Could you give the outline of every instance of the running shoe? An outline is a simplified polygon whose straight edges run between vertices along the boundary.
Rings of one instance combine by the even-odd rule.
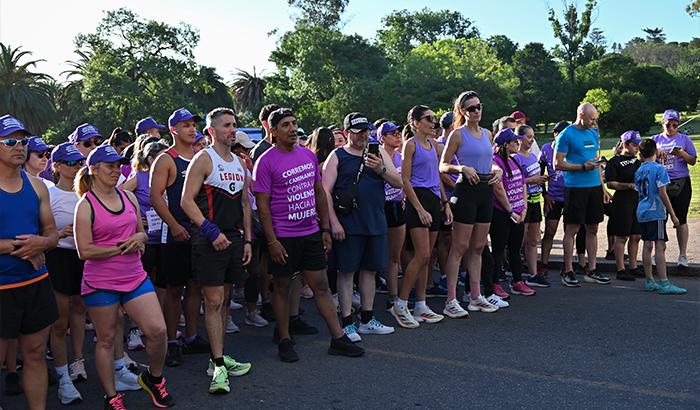
[[[141,338],[139,330],[136,328],[132,328],[129,332],[127,339],[127,344],[128,350],[144,350],[145,346]]]
[[[395,301],[387,300],[385,305],[385,309],[387,312],[391,312],[395,303]]]
[[[512,291],[514,294],[526,296],[530,296],[535,295],[535,291],[526,285],[525,282],[521,280],[521,281],[515,283],[512,287]]]
[[[191,342],[183,341],[182,346],[182,354],[198,354],[211,353],[210,345],[208,341],[199,335],[196,335],[194,340]]]
[[[500,283],[497,283],[493,285],[493,290],[496,295],[505,300],[509,299],[510,298],[510,294],[506,291]]]
[[[293,319],[289,321],[289,333],[295,335],[314,335],[319,333],[318,329],[310,324],[303,320],[301,316],[297,316]]]
[[[533,287],[539,287],[546,288],[550,287],[550,284],[548,280],[544,278],[545,277],[541,274],[537,274],[535,275],[531,275],[525,282],[528,286]]]
[[[124,366],[119,369],[115,369],[115,391],[133,391],[140,390],[141,388],[138,382],[138,377]]]
[[[426,297],[430,298],[439,297],[446,297],[447,295],[447,290],[443,288],[439,285],[434,283],[432,287],[426,291]]]
[[[661,281],[658,286],[658,294],[668,294],[675,295],[684,294],[688,291],[686,289],[673,285],[670,281],[666,280],[667,281]]]
[[[300,296],[305,299],[312,299],[314,296],[312,289],[307,285],[304,285],[301,290]]]
[[[632,271],[624,270],[616,272],[616,278],[617,280],[626,281],[635,281],[636,279]]]
[[[485,299],[493,305],[497,306],[499,308],[505,308],[509,307],[509,303],[504,300],[494,293],[494,294]]]
[[[278,355],[281,361],[290,363],[295,362],[299,360],[299,358],[293,347],[294,344],[292,340],[288,338],[285,338],[280,341],[278,345]]]
[[[610,282],[610,278],[604,275],[603,275],[595,270],[593,270],[584,275],[584,281],[587,283],[605,284],[609,284]]]
[[[268,326],[269,322],[261,316],[261,314],[257,310],[252,312],[247,312],[245,316],[244,323],[247,325],[257,327],[264,327]]]
[[[561,284],[567,287],[580,287],[580,283],[576,277],[576,276],[573,271],[571,271],[561,275]]]
[[[150,375],[143,371],[138,378],[139,385],[149,394],[154,405],[155,406],[160,408],[171,407],[175,404],[165,385],[166,381],[164,377],[161,376],[161,381],[158,383],[153,382]]]
[[[474,312],[479,311],[487,313],[492,313],[498,311],[498,307],[488,302],[484,296],[480,295],[477,300],[471,300],[468,306],[468,310]]]
[[[228,375],[234,377],[238,377],[242,376],[246,374],[251,370],[252,366],[250,363],[238,362],[234,359],[227,355],[223,355],[225,366],[228,372]],[[213,360],[210,357],[207,371],[207,375],[211,377],[214,375],[215,367]]]
[[[459,303],[455,298],[445,303],[445,307],[443,310],[443,314],[449,317],[454,319],[466,317],[469,315],[467,311],[463,309]]]
[[[167,352],[165,362],[166,366],[171,367],[176,367],[182,365],[182,357],[181,348],[178,342],[168,343],[167,348]]]
[[[344,333],[349,339],[351,341],[354,343],[360,342],[361,338],[359,334],[357,333],[357,329],[356,325],[353,323],[351,324],[346,326],[342,329]]]
[[[275,321],[273,308],[272,307],[271,303],[263,303],[261,307],[260,312],[261,317],[268,321],[268,322],[272,322]]]
[[[225,366],[215,366],[209,388],[208,390],[210,394],[225,394],[230,392],[230,388],[227,370]]]
[[[426,306],[425,308],[421,309],[415,308],[413,312],[413,316],[416,321],[420,323],[423,322],[431,324],[440,322],[440,321],[444,320],[444,316],[433,312],[430,308]]]
[[[240,328],[233,322],[231,314],[227,316],[227,321],[225,329],[226,334],[231,334],[240,332]]]
[[[243,308],[243,305],[239,303],[232,299],[231,298],[229,305],[230,310],[239,310]]]
[[[685,268],[689,267],[689,261],[686,255],[679,255],[678,259],[677,264],[679,267],[683,267]]]
[[[6,373],[5,380],[5,387],[4,391],[6,395],[11,396],[19,395],[23,393],[23,390],[20,384],[19,376],[17,372]]]
[[[69,374],[71,381],[78,382],[87,380],[87,375],[85,367],[85,359],[81,358],[73,361],[69,366]]]
[[[103,408],[106,410],[125,410],[126,408],[124,404],[124,393],[117,393],[114,397],[110,399],[105,396],[104,401]]]
[[[458,279],[458,286],[465,286],[466,282],[467,282],[468,278],[467,272],[459,272]]]
[[[75,387],[70,378],[64,376],[59,379],[59,383],[57,393],[57,395],[61,404],[66,405],[82,402],[82,397],[79,392]]]
[[[359,327],[357,328],[357,332],[361,334],[377,334],[382,335],[394,333],[395,329],[393,327],[387,326],[383,324],[374,318],[373,318],[367,323],[360,323]]]
[[[645,279],[644,291],[649,292],[651,292],[659,290],[659,285],[652,279]]]
[[[364,349],[358,346],[351,342],[349,338],[344,334],[341,338],[337,339],[332,339],[328,350],[328,354],[333,355],[339,355],[349,357],[358,357],[364,355]]]
[[[124,352],[123,358],[124,362],[126,368],[133,372],[134,374],[138,374],[139,364],[129,357],[128,353]]]
[[[406,305],[401,307],[395,304],[390,312],[395,319],[396,319],[400,326],[411,329],[419,327],[419,324],[416,320],[411,314]]]
[[[352,307],[355,309],[359,309],[361,306],[361,297],[358,291],[353,291],[352,300]]]
[[[613,250],[608,250],[606,251],[605,260],[615,261],[615,255]]]
[[[385,278],[379,275],[377,275],[378,281],[375,292],[378,294],[387,294],[388,292],[388,287]]]

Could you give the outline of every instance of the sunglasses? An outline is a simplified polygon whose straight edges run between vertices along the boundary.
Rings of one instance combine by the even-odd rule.
[[[84,165],[85,161],[86,160],[66,160],[64,161],[59,161],[60,163],[65,165],[69,167],[82,166]]]
[[[94,139],[90,139],[83,141],[82,142],[83,147],[88,148],[92,147],[93,145],[98,146],[100,145],[102,141],[98,138],[92,138]]]
[[[2,143],[6,146],[9,147],[13,147],[17,145],[18,143],[22,145],[23,147],[27,145],[29,141],[28,139],[6,139],[0,141]]]
[[[472,113],[478,110],[478,111],[482,111],[483,107],[483,105],[482,103],[478,103],[478,104],[471,106],[467,107],[466,110],[467,112]]]
[[[428,115],[421,117],[420,120],[427,119],[432,123],[434,124],[438,122],[438,120],[436,116],[434,115]]]
[[[668,128],[678,128],[679,126],[679,124],[675,123],[665,123],[664,125]]]
[[[36,154],[36,156],[40,159],[45,159],[43,158],[49,159],[50,157],[50,152],[48,151],[31,151]]]

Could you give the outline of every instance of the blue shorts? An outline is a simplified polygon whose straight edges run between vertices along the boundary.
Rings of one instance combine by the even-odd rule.
[[[333,247],[335,259],[335,265],[339,272],[348,273],[353,273],[362,270],[366,271],[383,272],[388,268],[388,243],[387,234],[382,235],[347,235],[343,241],[333,241]]]
[[[640,222],[639,225],[641,233],[641,239],[644,241],[668,241],[668,236],[666,230],[666,220],[653,220],[655,221],[644,222]]]
[[[101,307],[110,306],[117,303],[123,305],[136,298],[150,292],[155,292],[154,286],[149,278],[146,278],[137,288],[129,292],[125,292],[102,290],[97,290],[82,297],[84,302],[87,307]]]

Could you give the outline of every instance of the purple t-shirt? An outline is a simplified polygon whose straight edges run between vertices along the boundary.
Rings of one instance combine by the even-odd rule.
[[[527,178],[540,175],[541,167],[536,155],[530,152],[527,156],[517,153],[516,153],[514,157],[520,164],[525,173],[525,178]],[[542,185],[527,183],[527,194],[534,197],[535,202],[540,200],[542,189]]]
[[[260,156],[254,165],[253,176],[254,192],[270,194],[270,208],[273,227],[276,237],[297,237],[309,235],[318,231],[314,184],[322,180],[317,159],[314,153],[305,147],[296,147],[292,152],[285,152],[274,146]]]
[[[683,148],[685,152],[692,156],[697,156],[695,147],[690,138],[686,134],[678,133],[671,137],[660,134],[651,137],[657,144],[657,150],[659,153],[656,160],[666,168],[671,180],[680,178],[689,177],[689,172],[688,165],[685,160],[681,157],[670,153],[674,146],[678,146]]]
[[[540,160],[547,163],[547,173],[550,177],[547,183],[547,194],[555,201],[560,202],[564,202],[565,196],[565,188],[563,176],[563,172],[559,170],[555,170],[553,163],[554,155],[554,142],[550,142],[541,147]]]
[[[509,158],[509,166],[511,170],[512,176],[509,176],[502,159],[498,155],[494,155],[493,160],[503,171],[503,175],[502,180],[505,191],[512,210],[518,213],[522,212],[525,207],[525,201],[523,197],[524,178],[520,168],[517,163],[513,158]],[[494,207],[502,211],[506,211],[497,200],[494,193]]]
[[[403,199],[403,188],[394,188],[389,184],[385,182],[384,184],[385,196],[385,201],[390,202],[401,202]],[[400,176],[401,170],[402,162],[401,153],[395,150],[393,154],[392,162]]]

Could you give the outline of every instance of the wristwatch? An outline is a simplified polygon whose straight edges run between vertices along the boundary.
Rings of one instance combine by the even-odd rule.
[[[381,176],[383,176],[387,171],[386,165],[385,167],[384,165],[378,175]]]

